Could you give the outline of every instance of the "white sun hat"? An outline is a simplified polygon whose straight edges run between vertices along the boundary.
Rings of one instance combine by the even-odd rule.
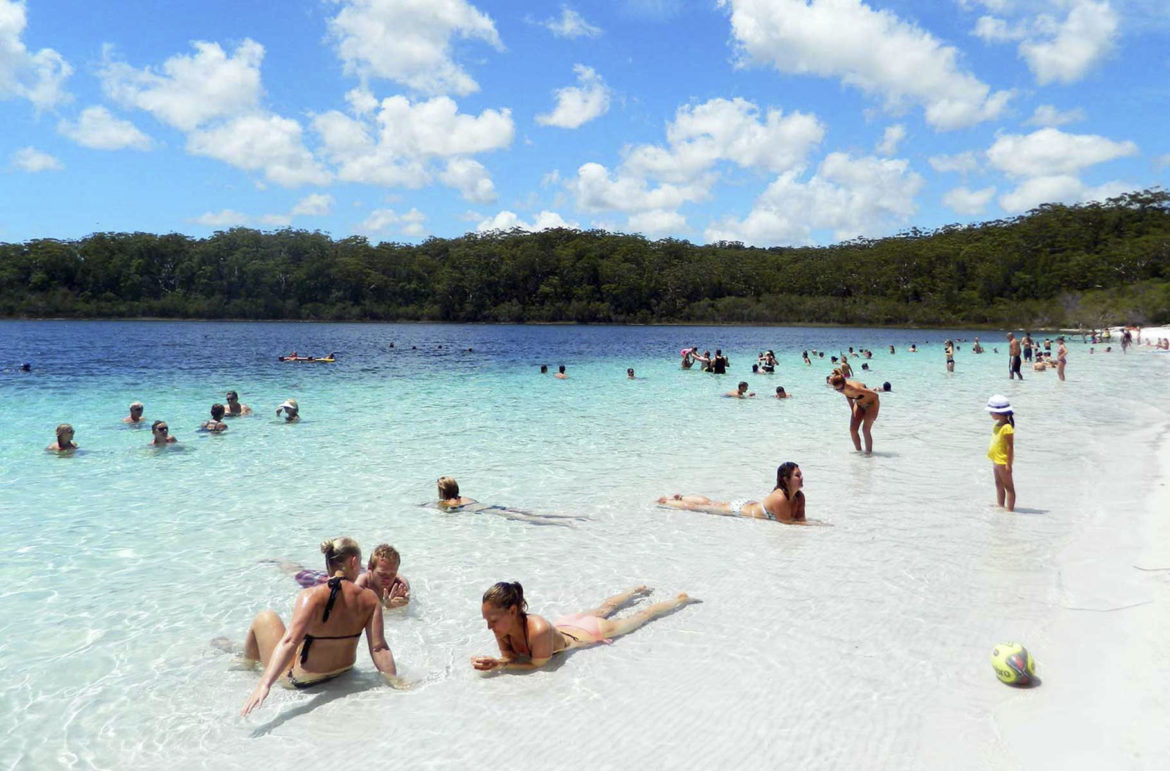
[[[986,406],[986,410],[991,413],[1003,413],[1013,411],[1009,399],[1001,394],[997,394],[990,397]]]

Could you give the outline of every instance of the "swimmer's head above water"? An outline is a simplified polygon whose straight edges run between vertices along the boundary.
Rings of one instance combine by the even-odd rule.
[[[439,500],[451,500],[460,498],[460,489],[457,481],[452,477],[448,476],[444,476],[437,479],[438,493]]]

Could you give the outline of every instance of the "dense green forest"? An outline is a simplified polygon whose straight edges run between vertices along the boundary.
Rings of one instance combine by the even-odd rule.
[[[501,322],[734,323],[832,323],[866,325],[982,325],[1044,327],[1170,322],[1170,194],[1156,188],[1082,206],[1046,205],[1017,218],[923,232],[917,229],[884,239],[851,241],[827,247],[750,248],[738,243],[698,244],[597,231],[492,232],[451,239],[431,238],[420,244],[370,243],[364,236],[334,240],[326,233],[287,229],[267,233],[239,227],[198,239],[179,234],[97,233],[76,241],[45,239],[0,244],[0,315],[10,317],[127,317]]]

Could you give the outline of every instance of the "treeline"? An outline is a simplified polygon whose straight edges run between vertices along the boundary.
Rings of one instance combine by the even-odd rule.
[[[833,323],[863,325],[988,325],[1044,327],[1170,322],[1170,194],[1155,188],[1084,206],[1046,205],[1018,218],[924,232],[916,229],[889,238],[851,241],[827,247],[751,248],[730,241],[707,245],[598,231],[491,232],[452,239],[431,238],[418,245],[370,242],[361,236],[335,240],[325,233],[288,229],[268,233],[237,227],[200,240],[179,234],[97,233],[76,241],[45,239],[0,244],[0,315],[11,317],[130,317],[342,320],[418,320],[471,322],[566,322]]]

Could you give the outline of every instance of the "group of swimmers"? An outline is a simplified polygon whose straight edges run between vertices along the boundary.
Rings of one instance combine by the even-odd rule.
[[[209,433],[221,433],[229,428],[224,419],[250,415],[254,411],[247,405],[239,402],[238,392],[231,390],[225,394],[226,405],[218,402],[210,407],[210,419],[203,421],[198,430]],[[74,441],[75,432],[71,424],[63,423],[56,427],[56,441],[47,447],[48,452],[69,453],[77,450],[78,446]],[[155,420],[150,425],[152,440],[149,446],[160,447],[176,444],[178,439],[171,435],[167,421]],[[122,419],[122,423],[138,427],[146,425],[148,421],[144,414],[145,406],[141,401],[135,401],[129,405],[129,414]],[[284,401],[276,410],[277,417],[283,415],[285,422],[299,422],[299,406],[296,400],[291,398]]]

